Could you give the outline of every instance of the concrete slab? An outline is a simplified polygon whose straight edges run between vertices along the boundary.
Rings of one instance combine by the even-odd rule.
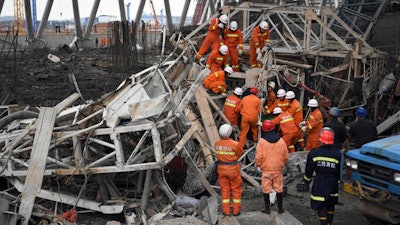
[[[262,213],[261,211],[253,211],[249,212],[245,212],[243,213],[239,216],[235,217],[238,222],[242,225],[301,225],[303,224],[299,221],[289,213],[286,210],[286,212],[282,214],[278,214],[276,211],[272,211],[270,215]]]

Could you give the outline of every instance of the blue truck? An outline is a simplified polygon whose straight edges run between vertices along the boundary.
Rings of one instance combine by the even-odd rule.
[[[361,209],[367,220],[373,224],[400,224],[400,135],[393,136],[381,139],[365,144],[359,149],[351,150],[346,153],[344,162],[345,164],[345,174],[350,177],[359,194],[361,202]]]

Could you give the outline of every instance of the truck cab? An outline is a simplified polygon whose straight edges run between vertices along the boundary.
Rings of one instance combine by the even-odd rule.
[[[353,183],[358,190],[361,202],[361,210],[367,219],[373,224],[400,224],[400,135],[396,135],[364,144],[360,149],[349,150],[345,156],[345,170],[347,175],[350,176]]]

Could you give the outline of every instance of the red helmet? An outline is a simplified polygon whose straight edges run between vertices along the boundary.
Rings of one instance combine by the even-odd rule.
[[[268,120],[264,120],[262,124],[262,131],[267,132],[271,131],[275,129],[275,125],[271,122],[273,121]]]
[[[323,127],[321,131],[319,136],[319,140],[320,142],[325,144],[329,144],[329,145],[334,143],[334,132],[331,128],[327,127]]]
[[[259,90],[258,89],[257,87],[251,87],[249,91],[250,91],[250,93],[257,95]]]

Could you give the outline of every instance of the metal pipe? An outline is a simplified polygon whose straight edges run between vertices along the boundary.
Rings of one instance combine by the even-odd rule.
[[[190,0],[186,0],[181,14],[181,18],[179,26],[179,29],[183,27],[184,27],[185,21],[187,17],[188,7],[189,9],[190,4]]]
[[[88,39],[90,38],[91,31],[94,23],[100,2],[100,0],[95,0],[93,4],[93,5],[89,19],[88,24],[86,28],[86,29],[84,37]]]
[[[143,12],[143,11],[145,4],[146,1],[145,0],[141,0],[139,4],[138,10],[137,11],[135,20],[136,24],[140,24],[141,19]]]
[[[126,17],[125,8],[124,0],[120,0],[118,1],[119,3],[120,14],[121,20],[123,22],[127,21]]]
[[[72,0],[73,9],[74,17],[75,24],[76,36],[78,39],[82,38],[82,30],[81,26],[80,19],[79,9],[78,0]]]
[[[27,28],[28,40],[32,40],[34,37],[33,23],[32,18],[32,13],[31,7],[30,0],[24,0],[25,17],[26,19]]]
[[[48,0],[46,4],[45,9],[43,13],[42,19],[39,25],[38,31],[35,37],[39,39],[42,38],[45,28],[46,28],[49,16],[54,0]]]
[[[171,11],[170,7],[169,0],[164,0],[165,11],[166,13],[168,29],[169,29],[169,34],[172,34],[174,31],[174,29],[172,21]]]
[[[1,12],[4,5],[5,0],[0,0],[0,14],[1,16]]]

